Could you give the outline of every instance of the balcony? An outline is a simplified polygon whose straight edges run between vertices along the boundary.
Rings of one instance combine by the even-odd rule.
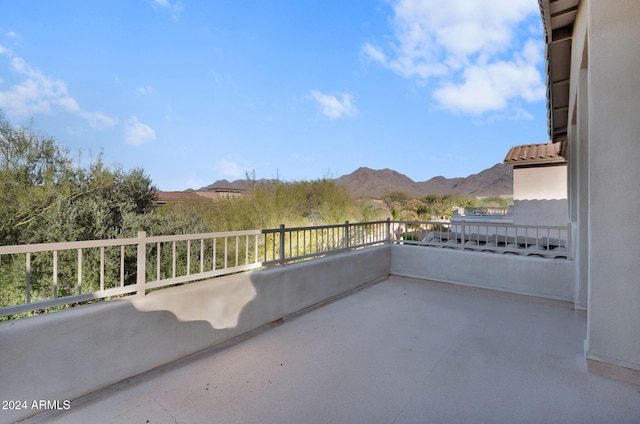
[[[493,422],[634,423],[640,416],[640,396],[636,387],[586,373],[582,349],[587,324],[583,313],[576,313],[568,303],[393,276],[307,313],[286,319],[280,326],[261,329],[240,341],[217,347],[108,388],[71,404],[71,410],[42,415],[29,423],[90,423],[97,417],[106,423],[157,422],[275,423],[292,422],[317,423],[339,422],[346,423]]]
[[[0,324],[0,399],[27,400],[28,410],[0,411],[0,423],[32,417],[30,422],[85,422],[98,416],[103,422],[399,422],[638,422],[640,407],[639,387],[587,373],[584,357],[586,313],[573,310],[573,260],[489,253],[464,248],[447,249],[421,246],[417,240],[392,238],[395,223],[383,222],[300,229],[273,229],[256,235],[216,234],[216,243],[207,244],[209,235],[179,236],[202,240],[184,245],[194,258],[205,258],[215,245],[230,248],[215,254],[224,257],[228,275],[211,276],[206,264],[195,259],[190,268],[206,274],[205,279],[184,285],[187,277],[165,272],[159,251],[173,251],[157,245],[174,241],[138,237],[147,246],[133,251],[152,253],[145,261],[147,280],[134,279],[132,296]],[[47,411],[32,408],[32,400],[70,401],[68,409]],[[74,257],[87,257],[89,246],[73,246]],[[256,263],[251,249],[258,245],[257,252],[274,254]],[[294,256],[292,245],[318,247]],[[102,292],[113,289],[104,277]],[[253,268],[269,266],[265,269],[237,270],[248,265]],[[237,254],[231,245],[246,248]],[[198,280],[197,271],[188,277]]]

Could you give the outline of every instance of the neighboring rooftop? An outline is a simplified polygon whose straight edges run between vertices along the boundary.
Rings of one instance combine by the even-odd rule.
[[[26,422],[81,423],[96,421],[115,423],[207,422],[226,423],[393,423],[442,422],[530,423],[549,422],[576,423],[640,423],[640,391],[637,387],[586,372],[583,349],[586,321],[584,313],[576,312],[569,303],[394,276],[302,315],[284,321],[283,325],[255,333],[239,343],[230,343],[142,375],[70,403],[71,409],[42,415]]]
[[[566,141],[552,143],[532,144],[511,147],[504,160],[505,164],[516,166],[524,166],[549,164],[566,163]]]

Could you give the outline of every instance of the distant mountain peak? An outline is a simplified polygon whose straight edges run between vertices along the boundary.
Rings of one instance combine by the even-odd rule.
[[[350,194],[359,197],[372,197],[377,198],[393,192],[403,192],[414,197],[423,197],[429,194],[464,194],[476,196],[489,196],[512,195],[513,191],[513,184],[511,167],[500,163],[479,173],[470,175],[464,178],[446,178],[442,176],[437,176],[423,182],[416,182],[405,175],[388,168],[376,170],[365,167],[361,167],[352,173],[338,178],[337,183],[346,187]]]
[[[513,189],[512,168],[507,165],[499,163],[494,166],[479,173],[470,175],[466,177],[448,178],[437,176],[423,182],[416,182],[407,176],[390,168],[386,168],[377,170],[366,167],[360,167],[348,175],[344,175],[336,179],[336,183],[345,186],[350,194],[357,197],[368,197],[379,198],[386,194],[394,192],[403,192],[414,197],[423,197],[430,194],[465,194],[473,196],[491,196],[512,195]],[[197,191],[211,191],[223,189],[248,189],[251,181],[244,179],[230,182],[223,178]],[[257,180],[256,182],[266,181],[268,180]]]

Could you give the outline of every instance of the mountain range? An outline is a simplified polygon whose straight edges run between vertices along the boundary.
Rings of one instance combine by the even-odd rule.
[[[359,168],[350,174],[342,176],[336,179],[336,184],[345,186],[348,192],[355,197],[367,197],[378,198],[386,194],[394,192],[403,192],[413,197],[421,197],[431,194],[463,194],[478,197],[513,195],[513,186],[512,167],[500,163],[479,173],[470,175],[466,177],[448,178],[437,176],[422,182],[416,182],[405,175],[390,169],[375,170],[365,167]],[[230,182],[226,180],[219,180],[214,183],[198,190],[199,191],[208,191],[224,189],[247,189],[247,180],[237,180]]]

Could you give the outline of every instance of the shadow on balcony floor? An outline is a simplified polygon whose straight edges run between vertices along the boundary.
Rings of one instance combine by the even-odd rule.
[[[197,355],[179,363],[153,371],[72,403],[70,411],[38,416],[27,422],[68,423],[102,422],[119,423],[204,423],[346,423],[487,422],[640,423],[640,388],[586,373],[583,350],[587,319],[565,303],[471,288],[391,276],[386,280],[237,343]]]

